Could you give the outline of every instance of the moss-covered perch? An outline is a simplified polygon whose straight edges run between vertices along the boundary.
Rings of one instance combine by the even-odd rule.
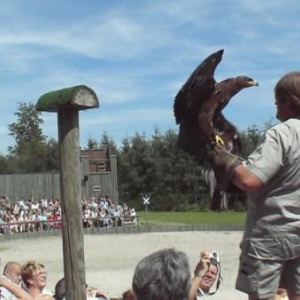
[[[41,96],[38,101],[36,105],[36,110],[40,111],[57,112],[58,110],[70,108],[71,109],[82,110],[92,108],[99,108],[99,103],[97,97],[94,91],[88,87],[84,85],[80,85],[53,91],[49,92]]]
[[[60,166],[60,187],[61,193],[62,227],[63,252],[64,262],[64,275],[66,282],[66,300],[82,300],[86,299],[86,294],[85,290],[86,286],[84,255],[83,233],[82,218],[82,208],[81,203],[82,193],[80,165],[79,126],[79,110],[94,108],[99,107],[99,103],[95,92],[91,89],[84,85],[80,85],[47,93],[40,97],[36,105],[36,111],[57,112],[58,120],[58,134]]]

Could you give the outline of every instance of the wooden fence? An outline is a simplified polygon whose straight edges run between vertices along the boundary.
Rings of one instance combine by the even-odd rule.
[[[22,199],[27,200],[32,196],[36,202],[43,197],[60,199],[60,174],[56,172],[54,173],[45,173],[23,174],[10,174],[0,175],[0,194],[5,195],[9,198],[11,203],[14,203]],[[84,197],[88,198],[92,196],[98,197],[103,196],[108,193],[115,204],[119,204],[119,200],[118,196],[117,169],[116,156],[112,155],[111,158],[111,171],[107,172],[97,172],[89,173],[87,167],[88,161],[84,157],[81,161],[81,176],[82,192]]]
[[[100,227],[84,228],[84,234],[137,234],[141,233],[162,232],[184,232],[199,231],[212,232],[243,231],[245,226],[239,225],[215,225],[207,224],[185,225],[167,225],[169,224],[161,225],[148,225],[150,226],[141,225],[138,221],[137,225],[132,225],[113,227],[106,228],[104,227]],[[30,239],[47,237],[56,236],[61,236],[62,233],[61,230],[44,230],[46,231],[33,232],[29,232],[13,234],[6,234],[0,235],[0,241],[6,241],[20,239]]]

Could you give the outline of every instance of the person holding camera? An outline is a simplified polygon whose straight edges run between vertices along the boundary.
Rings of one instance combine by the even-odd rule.
[[[219,256],[217,252],[211,252],[207,251],[202,251],[200,256],[200,260],[196,267],[194,271],[194,276],[192,279],[192,283],[190,292],[189,296],[189,300],[201,299],[205,299],[205,295],[211,294],[215,293],[219,287],[221,277],[220,274],[220,260]],[[216,291],[212,293],[210,290],[216,281],[217,279],[217,284]]]

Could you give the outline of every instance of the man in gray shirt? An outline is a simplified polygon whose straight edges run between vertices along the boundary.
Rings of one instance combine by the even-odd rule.
[[[208,151],[208,158],[216,174],[216,178],[225,191],[232,183],[248,194],[247,203],[247,217],[244,235],[240,246],[241,250],[240,263],[236,285],[237,289],[248,294],[249,300],[255,300],[259,299],[274,300],[278,286],[286,289],[290,300],[300,300],[300,294],[300,72],[291,72],[280,78],[275,87],[275,103],[277,110],[276,116],[280,123],[267,130],[263,139],[254,152],[243,162],[238,158],[230,153],[221,145],[213,145]]]

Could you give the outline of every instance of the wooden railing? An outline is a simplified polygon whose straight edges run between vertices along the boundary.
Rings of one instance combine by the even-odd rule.
[[[0,226],[0,232],[2,235],[5,234],[28,232],[47,231],[52,230],[62,230],[61,220],[48,220],[46,221],[11,222],[1,223]],[[128,217],[124,217],[112,219],[113,218],[83,218],[83,227],[86,228],[105,228],[105,227],[109,228],[111,227],[126,226],[130,225],[135,226],[140,226],[139,216],[133,218]]]

